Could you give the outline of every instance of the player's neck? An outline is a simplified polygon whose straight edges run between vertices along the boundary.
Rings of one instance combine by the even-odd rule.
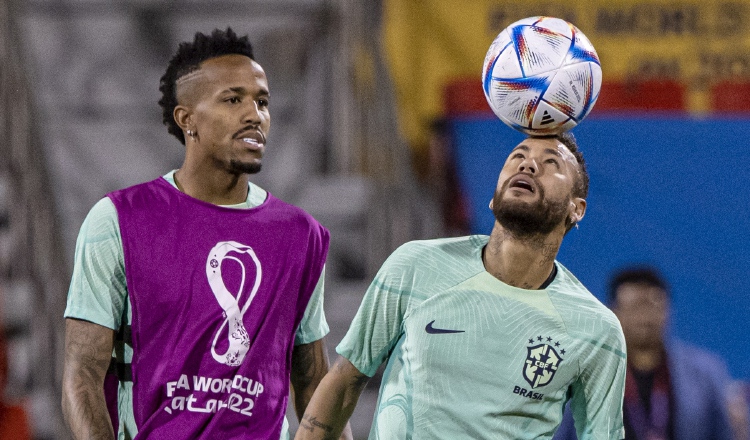
[[[545,283],[553,270],[555,258],[559,249],[562,238],[555,235],[541,236],[530,238],[517,238],[505,231],[497,222],[483,253],[483,261],[486,270],[501,281],[512,286],[527,289],[537,289]]]
[[[211,172],[198,168],[194,168],[183,164],[183,167],[177,170],[174,175],[175,182],[179,190],[193,198],[217,205],[227,205],[238,204],[246,201],[248,192],[248,183],[249,179],[247,174],[233,174],[215,171]]]

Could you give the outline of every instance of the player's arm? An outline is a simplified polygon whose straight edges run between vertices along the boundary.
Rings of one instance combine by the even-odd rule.
[[[295,346],[292,353],[292,360],[290,380],[292,385],[293,399],[296,415],[300,421],[316,388],[329,369],[329,361],[324,337],[330,331],[325,318],[324,305],[324,287],[325,271],[324,267],[306,309],[302,320],[295,336]],[[341,438],[345,440],[352,440],[351,430],[347,426]]]
[[[626,368],[625,342],[618,322],[605,334],[597,338],[597,345],[582,362],[582,371],[580,377],[572,386],[571,408],[578,440],[620,440],[624,438],[623,417],[623,404]]]
[[[316,388],[328,370],[329,366],[324,339],[321,339],[310,343],[295,346],[292,355],[291,373],[290,377],[293,394],[293,398],[295,409],[298,419],[300,419],[306,408]]]
[[[75,439],[114,439],[113,427],[105,401],[103,382],[111,360],[115,331],[123,317],[127,295],[122,246],[116,209],[111,200],[105,197],[94,205],[82,225],[77,239],[73,271],[65,313],[66,327],[62,399],[62,404],[65,420]]]
[[[347,358],[340,356],[333,367],[325,376],[317,388],[302,418],[295,440],[334,440],[339,438],[347,423],[370,376],[361,373]]]
[[[304,423],[303,416],[314,393],[324,377],[329,372],[329,365],[324,338],[311,343],[298,345],[294,347],[292,358],[292,363],[291,380],[293,392],[295,411],[301,424]],[[351,430],[347,424],[340,437],[332,437],[336,439],[351,440],[352,436]]]
[[[86,321],[66,318],[66,327],[62,395],[62,406],[64,417],[74,439],[114,439],[113,427],[106,405],[103,389],[104,379],[110,362],[114,338],[114,330]]]
[[[401,336],[401,326],[410,295],[406,293],[411,291],[411,284],[415,278],[412,272],[413,268],[414,253],[404,249],[411,247],[404,245],[392,254],[386,261],[365,293],[361,304],[346,335],[337,348],[338,353],[342,355],[319,384],[302,418],[295,440],[324,439],[337,439],[351,415],[364,388],[370,377],[374,375],[378,367],[383,363]]]

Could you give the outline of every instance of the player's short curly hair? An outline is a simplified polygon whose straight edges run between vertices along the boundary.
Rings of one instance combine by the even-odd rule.
[[[180,44],[176,53],[170,61],[164,74],[161,78],[159,90],[162,94],[159,104],[162,109],[163,122],[167,127],[168,132],[176,137],[181,143],[185,144],[184,134],[174,119],[173,112],[178,103],[176,93],[176,83],[178,79],[187,74],[199,69],[202,62],[222,55],[239,54],[254,59],[252,46],[247,36],[239,37],[229,26],[225,31],[215,29],[209,36],[200,32],[196,33],[192,42],[184,42]]]
[[[580,175],[573,187],[573,196],[580,197],[585,199],[588,195],[589,187],[589,175],[587,169],[585,160],[582,153],[579,149],[575,136],[569,132],[565,132],[552,136],[564,145],[566,146],[576,159],[579,166]]]
[[[610,305],[614,305],[617,301],[618,289],[625,284],[641,284],[650,287],[654,287],[660,289],[669,297],[670,288],[668,283],[657,268],[647,265],[625,267],[620,269],[610,278],[608,289],[608,300]]]

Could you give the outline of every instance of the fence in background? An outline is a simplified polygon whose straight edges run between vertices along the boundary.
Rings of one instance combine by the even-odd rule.
[[[0,215],[0,284],[3,293],[1,314],[10,337],[9,346],[12,351],[10,378],[10,394],[26,395],[31,417],[37,420],[39,438],[60,438],[55,434],[62,431],[57,411],[62,367],[63,324],[62,319],[68,275],[64,262],[58,225],[55,216],[56,201],[48,176],[47,167],[40,143],[42,126],[37,123],[32,97],[28,83],[17,23],[13,20],[16,4],[8,0],[0,0],[0,133],[4,134],[0,147],[0,182],[3,194]]]

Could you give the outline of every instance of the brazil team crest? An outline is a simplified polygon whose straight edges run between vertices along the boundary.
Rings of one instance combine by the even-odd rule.
[[[546,385],[551,382],[560,364],[563,360],[558,352],[552,345],[545,343],[541,343],[527,348],[527,357],[523,369],[523,377],[530,385],[532,389]],[[546,339],[551,342],[551,337]],[[563,355],[565,350],[560,350]],[[541,341],[541,337],[537,338]]]

